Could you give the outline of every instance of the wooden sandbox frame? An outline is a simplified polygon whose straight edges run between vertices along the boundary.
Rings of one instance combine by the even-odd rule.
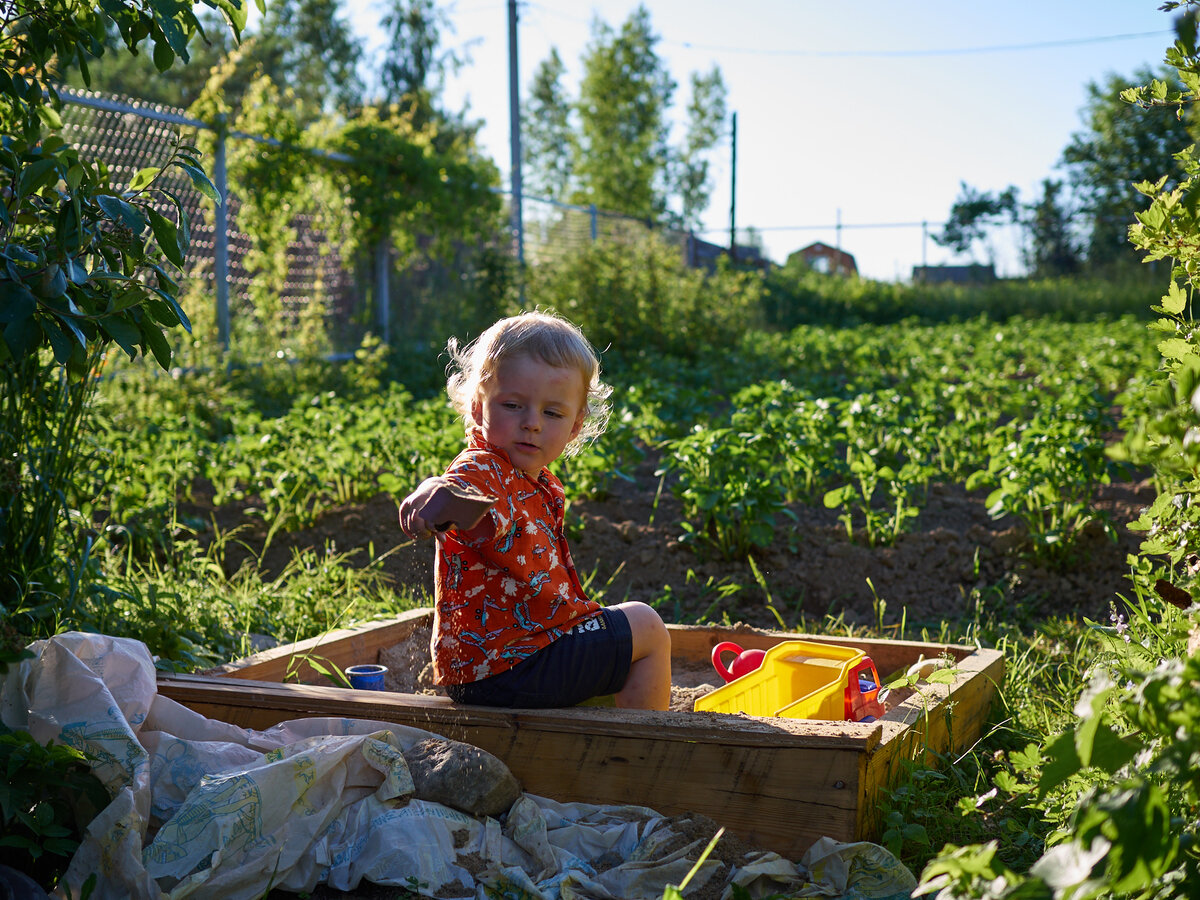
[[[160,675],[158,691],[205,716],[248,728],[264,729],[285,720],[307,717],[350,717],[404,724],[478,746],[503,760],[528,792],[564,801],[646,805],[668,816],[694,811],[710,817],[747,842],[795,860],[822,835],[845,841],[878,839],[877,791],[891,783],[905,760],[967,749],[983,734],[990,705],[1004,676],[1004,658],[998,651],[942,644],[790,634],[739,627],[669,626],[676,666],[707,663],[715,644],[730,639],[745,648],[767,649],[782,640],[794,638],[861,648],[874,661],[883,682],[923,658],[950,658],[955,674],[952,684],[926,686],[873,723],[831,722],[689,712],[652,712],[593,707],[545,710],[507,710],[459,705],[442,696],[353,690],[334,686],[306,661],[311,658],[340,667],[376,662],[380,651],[408,640],[419,626],[428,628],[433,611],[419,608],[387,621],[332,632],[321,637],[266,651],[200,675]]]

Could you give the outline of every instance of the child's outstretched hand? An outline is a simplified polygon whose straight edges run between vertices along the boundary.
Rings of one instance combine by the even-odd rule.
[[[445,530],[452,525],[463,531],[469,531],[479,524],[496,499],[471,489],[461,487],[443,478],[433,477],[425,481],[399,505],[400,528],[411,538],[424,538]]]
[[[437,529],[437,523],[427,521],[421,514],[436,491],[444,483],[442,477],[434,476],[425,480],[399,504],[399,522],[401,530],[410,538],[421,539],[432,537]]]

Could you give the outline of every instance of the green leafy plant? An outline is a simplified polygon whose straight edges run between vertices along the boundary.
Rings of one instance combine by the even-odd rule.
[[[603,499],[609,495],[611,486],[618,479],[633,483],[632,469],[646,455],[636,438],[630,417],[618,410],[610,419],[603,435],[585,445],[575,455],[560,458],[555,465],[556,472],[572,498]]]
[[[929,840],[926,828],[920,823],[907,822],[899,811],[893,809],[888,812],[884,818],[883,826],[880,843],[896,855],[900,854],[905,843],[917,842],[928,846]]]
[[[688,520],[681,523],[685,540],[715,549],[718,554],[727,559],[743,557],[752,549],[766,547],[774,539],[777,516],[794,517],[784,504],[783,492],[773,471],[770,435],[698,427],[691,435],[669,443],[665,448],[667,456],[663,470],[677,474],[679,480],[673,490],[683,503]]]
[[[1083,699],[1080,719],[1039,752],[1029,747],[1026,754],[1037,754],[1039,764],[1026,770],[1043,802],[1050,793],[1066,788],[1078,798],[1062,828],[1049,837],[1048,848],[1027,874],[1011,871],[995,862],[995,845],[949,848],[926,868],[918,894],[937,892],[937,897],[1066,896],[1085,898],[1104,896],[1181,896],[1200,874],[1200,860],[1195,853],[1197,826],[1194,813],[1200,796],[1200,784],[1193,761],[1198,750],[1195,725],[1200,719],[1200,701],[1193,686],[1200,681],[1200,658],[1169,659],[1144,669],[1142,648],[1131,640],[1132,652],[1110,651],[1109,660],[1124,683],[1111,680],[1104,665]],[[1113,646],[1122,645],[1122,629],[1116,629]]]
[[[1200,509],[1192,501],[1197,490],[1199,405],[1195,404],[1200,358],[1192,306],[1200,254],[1200,219],[1197,215],[1200,170],[1191,147],[1178,154],[1185,178],[1169,188],[1166,178],[1136,186],[1151,202],[1130,228],[1130,241],[1150,259],[1172,259],[1171,283],[1155,310],[1161,360],[1127,417],[1128,435],[1112,457],[1153,467],[1159,496],[1138,523],[1147,536],[1131,566],[1136,600],[1112,615],[1112,627],[1095,628],[1103,642],[1074,722],[1043,747],[1027,747],[1026,784],[1035,784],[1042,804],[1070,811],[1061,827],[1047,838],[1047,850],[1023,873],[998,863],[996,843],[947,849],[926,867],[918,893],[944,897],[1190,897],[1200,877],[1196,811],[1200,804],[1200,780],[1197,776],[1200,659],[1187,634],[1196,629],[1196,566]],[[1197,48],[1197,3],[1164,3],[1164,10],[1185,9],[1166,61],[1177,70],[1179,85],[1158,81],[1123,93],[1125,101],[1145,107],[1182,107],[1200,97],[1200,55]]]
[[[342,687],[350,687],[351,683],[343,670],[334,663],[326,658],[312,653],[301,653],[289,657],[285,672],[282,681],[286,683],[299,682],[301,668],[307,666],[326,679],[335,686]]]
[[[913,491],[908,468],[896,469],[888,465],[879,465],[871,451],[858,451],[853,448],[847,448],[847,468],[852,479],[851,483],[826,491],[823,500],[826,509],[840,509],[839,519],[846,528],[847,536],[853,540],[855,521],[861,522],[868,546],[875,546],[880,543],[892,544],[903,530],[905,522],[919,514],[919,509],[910,502]],[[887,506],[876,505],[875,496],[881,484],[888,495]]]
[[[675,588],[671,585],[664,585],[662,594],[651,603],[656,608],[666,608],[669,603],[671,621],[682,623],[700,624],[713,621],[714,614],[723,606],[728,606],[731,599],[743,590],[743,586],[725,577],[717,577],[710,575],[702,581],[699,575],[690,568],[685,575],[685,584],[698,584],[700,589],[700,603],[705,604],[703,611],[692,616],[686,614],[682,603],[676,594]]]
[[[817,487],[831,477],[839,469],[838,448],[846,440],[839,417],[840,401],[823,396],[812,397],[814,385],[785,378],[747,385],[732,397],[731,425],[740,431],[757,431],[774,436],[776,455],[773,468],[790,501],[808,501]]]
[[[992,435],[988,467],[967,477],[967,489],[992,486],[986,501],[993,518],[1011,514],[1023,523],[1035,558],[1061,563],[1071,560],[1076,539],[1090,523],[1097,522],[1107,531],[1110,525],[1090,505],[1092,487],[1111,481],[1102,437],[1114,424],[1101,412],[1081,421],[1071,413],[1057,412],[1048,416],[1042,412],[1027,421],[1009,423]],[[1090,405],[1078,404],[1077,409],[1102,410],[1100,403]]]
[[[9,865],[48,887],[64,872],[68,861],[79,844],[83,831],[94,815],[109,803],[107,791],[92,774],[84,756],[75,749],[55,743],[40,744],[25,731],[15,731],[0,725],[0,791],[0,856]]]

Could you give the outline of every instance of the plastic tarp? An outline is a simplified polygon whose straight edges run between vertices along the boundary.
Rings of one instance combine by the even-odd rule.
[[[84,752],[112,800],[91,824],[59,890],[77,897],[89,874],[98,876],[93,898],[258,898],[273,888],[305,893],[320,884],[349,892],[363,881],[406,887],[424,896],[476,898],[499,896],[537,900],[658,900],[667,884],[680,884],[703,851],[706,840],[687,840],[673,820],[644,807],[562,803],[525,793],[500,819],[481,818],[417,797],[402,750],[436,735],[418,729],[356,719],[299,719],[256,732],[203,717],[157,693],[154,660],[141,642],[93,634],[69,633],[30,646],[36,657],[9,668],[0,691],[0,717],[9,728],[28,731],[37,741],[65,743]],[[711,856],[690,881],[685,896],[729,898],[736,883],[755,896],[908,898],[916,880],[884,847],[824,839],[796,863],[771,852],[751,853],[728,865]]]

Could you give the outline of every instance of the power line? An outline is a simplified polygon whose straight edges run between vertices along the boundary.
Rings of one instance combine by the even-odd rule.
[[[917,221],[915,222],[857,223],[847,223],[823,225],[787,225],[758,227],[752,225],[754,232],[769,232],[814,230],[818,231],[833,230],[904,228],[922,227],[939,228],[948,223],[937,221]],[[697,234],[724,232],[723,228],[696,230]]]
[[[773,232],[806,231],[842,231],[860,229],[923,228],[931,230],[943,228],[951,223],[947,221],[926,220],[922,221],[865,223],[848,223],[844,222],[824,225],[785,225],[763,226],[748,225],[738,231]],[[1115,222],[1128,224],[1132,221],[1131,217],[1119,216],[1091,216],[1089,221],[1110,223]],[[728,230],[722,226],[710,228],[694,229],[694,233],[699,235],[712,234],[723,234]],[[1022,222],[987,222],[989,228],[1015,228],[1022,227]]]
[[[826,58],[904,58],[979,54],[1036,50],[1154,37],[1158,38],[1174,32],[1167,30],[1158,31],[1027,43],[1023,44],[983,45],[973,47],[881,50],[830,50],[788,49],[770,50],[698,44],[663,40],[690,49],[751,55]]]
[[[1170,28],[1157,31],[1022,43],[950,48],[894,49],[866,50],[862,49],[828,50],[799,48],[770,49],[702,44],[659,37],[662,43],[695,50],[736,54],[783,57],[840,58],[901,58],[943,56],[1029,51],[1148,38],[1175,34]],[[589,25],[591,21],[536,2],[522,2],[523,6],[535,7],[543,13],[580,24]]]

